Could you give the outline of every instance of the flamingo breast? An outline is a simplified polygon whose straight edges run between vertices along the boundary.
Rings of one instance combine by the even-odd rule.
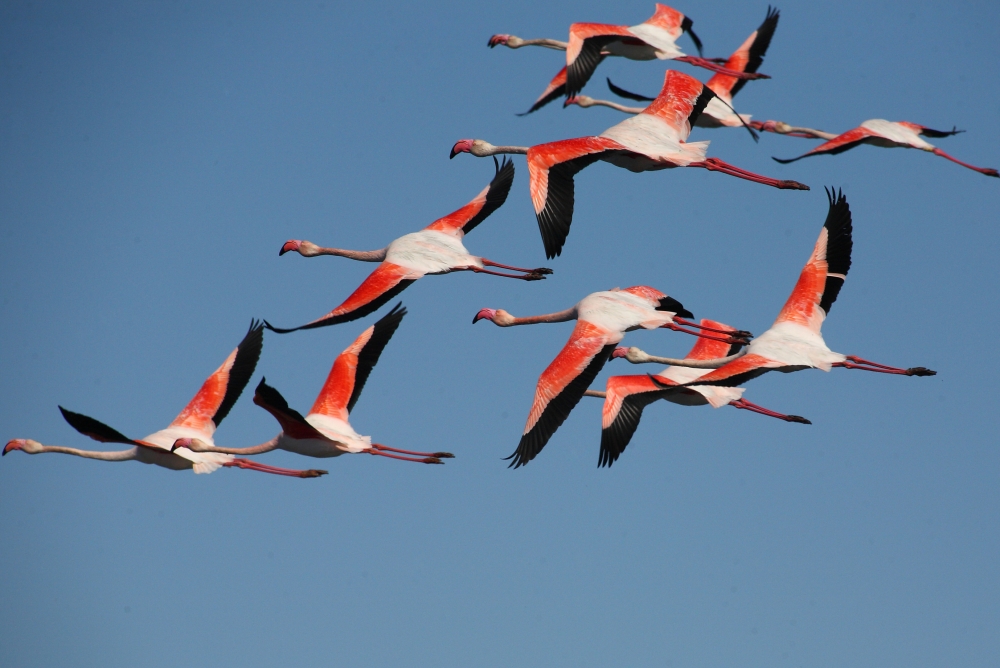
[[[623,121],[605,131],[600,136],[610,139],[630,150],[648,157],[659,162],[665,161],[677,166],[686,166],[691,163],[704,160],[709,142],[698,142],[686,143],[682,141],[678,131],[662,119],[652,114],[641,113]]]
[[[482,266],[480,259],[469,254],[459,238],[436,230],[424,230],[405,235],[393,241],[388,247],[385,261],[427,274],[442,273],[457,268],[471,265]]]
[[[820,334],[800,324],[792,322],[779,322],[751,342],[747,354],[755,354],[788,366],[811,367],[829,371],[832,363],[845,361],[846,357],[829,349]]]
[[[324,436],[331,440],[325,446],[325,454],[311,456],[337,456],[345,450],[354,453],[361,452],[371,448],[371,437],[358,434],[347,421],[326,415],[315,413],[311,413],[306,416],[306,421],[314,427]],[[343,445],[343,449],[337,448],[335,444]]]
[[[623,291],[604,291],[591,294],[577,304],[578,320],[586,321],[612,332],[621,333],[641,327],[652,329],[672,321],[672,315],[663,311],[657,311],[647,300]]]
[[[868,139],[865,142],[887,148],[898,147],[910,147],[929,150],[934,146],[922,139],[918,133],[902,124],[881,119],[872,119],[864,122],[859,126],[879,135]]]
[[[214,447],[213,435],[203,431],[187,427],[172,426],[149,435],[142,439],[143,442],[160,447],[164,450],[163,454],[148,448],[139,447],[137,459],[174,470],[193,469],[196,474],[211,473],[234,459],[233,455],[207,452],[196,452],[183,448],[170,452],[175,441],[180,438],[196,438]]]

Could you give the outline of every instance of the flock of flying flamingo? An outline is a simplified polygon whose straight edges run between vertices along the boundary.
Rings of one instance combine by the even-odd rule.
[[[747,81],[769,77],[758,72],[779,21],[779,11],[769,7],[765,20],[728,59],[702,57],[702,43],[693,31],[690,17],[659,3],[652,18],[636,26],[571,23],[568,41],[493,35],[487,44],[515,49],[531,45],[565,51],[567,61],[526,114],[563,96],[565,105],[612,107],[631,116],[599,134],[525,147],[492,144],[475,138],[455,142],[450,155],[493,156],[497,172],[487,187],[465,206],[377,250],[361,251],[322,247],[305,240],[287,240],[278,255],[294,251],[305,257],[335,255],[379,265],[337,308],[303,325],[285,329],[254,321],[245,337],[168,427],[136,440],[92,418],[59,407],[69,426],[97,441],[131,446],[114,452],[44,445],[28,438],[8,441],[2,455],[17,450],[30,454],[53,452],[106,461],[134,460],[171,469],[208,473],[225,466],[295,477],[319,477],[327,471],[280,469],[245,457],[280,449],[316,459],[363,453],[417,463],[440,464],[453,454],[409,451],[379,444],[357,433],[347,420],[380,356],[407,312],[400,303],[367,329],[337,357],[314,404],[306,416],[289,407],[280,393],[261,379],[252,400],[278,420],[281,433],[262,444],[246,447],[215,446],[213,435],[252,377],[262,349],[264,328],[283,333],[350,322],[373,314],[423,275],[468,271],[528,281],[544,280],[552,269],[514,267],[468,253],[463,238],[506,202],[514,180],[515,164],[500,154],[526,154],[530,193],[547,259],[562,254],[574,214],[574,175],[599,160],[636,172],[695,166],[782,189],[809,190],[806,184],[759,175],[706,155],[709,141],[687,142],[692,127],[746,129],[756,140],[758,131],[827,141],[794,159],[774,159],[783,164],[818,154],[838,154],[861,144],[922,149],[994,178],[1000,176],[995,169],[975,167],[954,158],[921,137],[947,137],[961,130],[938,131],[913,123],[873,119],[838,135],[776,121],[756,121],[735,111],[732,100]],[[743,384],[767,372],[840,367],[907,376],[935,375],[924,367],[898,368],[831,351],[820,330],[849,273],[853,245],[851,210],[842,192],[828,190],[829,210],[811,254],[775,323],[759,337],[708,318],[697,322],[678,300],[649,285],[591,293],[568,309],[544,315],[516,317],[502,309],[484,308],[473,317],[503,327],[576,320],[570,339],[539,378],[525,428],[509,465],[517,469],[534,459],[584,396],[604,398],[598,466],[610,466],[620,457],[636,431],[644,408],[659,399],[682,405],[732,406],[790,422],[810,424],[805,418],[776,412],[745,400]],[[609,56],[638,60],[675,60],[713,71],[708,83],[669,69],[656,98],[630,93],[607,81],[610,90],[623,98],[650,103],[644,107],[632,107],[580,94],[600,63]],[[670,329],[699,337],[686,358],[673,360],[618,345],[627,332],[639,329]],[[605,364],[618,357],[633,363],[667,364],[659,373],[609,377],[604,391],[588,389]],[[686,32],[700,55],[685,55],[675,42]]]

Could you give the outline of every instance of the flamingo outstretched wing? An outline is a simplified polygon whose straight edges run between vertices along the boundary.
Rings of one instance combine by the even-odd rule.
[[[253,402],[267,411],[278,421],[285,435],[295,439],[306,440],[310,439],[329,440],[309,423],[302,415],[289,407],[283,396],[274,388],[266,384],[266,379],[262,378],[255,391]]]
[[[739,72],[755,73],[761,65],[777,26],[780,15],[779,9],[769,6],[765,20],[729,58],[724,66],[726,69]],[[745,80],[723,73],[717,73],[705,84],[717,94],[730,100],[737,94],[746,83]]]
[[[578,321],[568,342],[539,378],[532,407],[522,436],[516,451],[507,459],[512,459],[510,466],[517,469],[536,457],[583,396],[586,390],[608,360],[621,336],[585,321]]]
[[[666,385],[675,386],[677,382],[662,375],[672,367],[668,367],[657,376],[657,383],[648,374],[613,376],[607,380],[605,400],[602,413],[602,430],[599,460],[599,467],[610,466],[617,460],[632,438],[641,419],[643,409],[673,390],[662,386]],[[736,345],[732,346],[724,341],[699,337],[685,358],[701,360],[715,359],[734,354],[742,346]],[[732,331],[736,330],[727,325],[707,319],[701,319],[701,325]]]
[[[488,186],[471,201],[460,209],[448,215],[437,220],[424,229],[453,233],[461,230],[460,236],[470,232],[497,209],[505,203],[514,178],[515,169],[513,163],[505,157],[502,164],[494,160],[496,167],[495,176]]]
[[[652,115],[664,121],[676,134],[676,140],[686,141],[693,126],[707,105],[716,94],[709,88],[693,77],[675,70],[667,70],[664,79],[664,83],[658,96],[639,115]],[[626,127],[635,121],[635,117],[621,122],[617,126]],[[606,135],[614,129],[610,129],[602,134]]]
[[[878,135],[865,127],[858,127],[843,133],[832,139],[795,158],[787,159],[780,159],[772,156],[772,159],[782,164],[787,164],[799,160],[803,158],[821,154],[837,154],[851,149],[863,143],[868,139]]]
[[[249,330],[238,346],[215,372],[207,378],[198,392],[169,426],[174,427],[184,427],[198,430],[210,437],[227,415],[245,388],[254,372],[261,353],[263,341],[263,324],[257,321],[252,321]]]
[[[592,23],[575,23],[570,26],[568,47],[566,53],[567,58],[565,92],[568,97],[572,97],[581,91],[605,56],[602,52],[605,46],[613,42],[625,39],[640,41],[629,31],[627,27]]]
[[[398,303],[392,310],[373,325],[366,329],[353,343],[336,358],[324,385],[311,409],[309,414],[322,414],[347,422],[349,414],[355,405],[372,370],[378,361],[385,347],[408,311]]]
[[[141,446],[146,444],[129,438],[112,428],[91,417],[70,411],[59,405],[59,410],[66,421],[78,432],[102,443],[118,443]]]
[[[850,269],[852,248],[852,221],[851,212],[845,196],[841,192],[827,189],[829,208],[827,217],[811,256],[801,273],[796,285],[775,322],[794,322],[808,327],[819,334],[822,323],[836,299]]]
[[[342,304],[327,314],[309,323],[298,327],[285,329],[277,328],[265,320],[263,326],[277,333],[286,333],[304,329],[310,329],[348,322],[364,317],[380,308],[425,274],[384,260]]]
[[[585,137],[532,146],[527,153],[530,191],[547,258],[551,259],[560,255],[571,225],[574,206],[574,177],[581,170],[597,161],[607,152],[624,150],[622,146],[612,140],[599,137]]]
[[[543,92],[536,100],[528,111],[516,115],[521,116],[530,114],[545,106],[556,99],[565,95],[566,87],[566,69],[565,65],[549,83]]]

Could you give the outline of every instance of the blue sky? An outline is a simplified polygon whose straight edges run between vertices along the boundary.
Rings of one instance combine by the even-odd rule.
[[[518,266],[551,265],[556,274],[536,284],[468,274],[425,278],[400,296],[410,312],[375,369],[351,418],[358,431],[395,447],[456,452],[446,466],[430,467],[361,456],[322,462],[274,452],[261,460],[278,466],[328,468],[322,480],[294,480],[229,469],[205,477],[140,465],[13,453],[0,464],[0,663],[13,666],[340,665],[529,666],[829,666],[996,665],[1000,616],[997,371],[991,338],[1000,328],[995,260],[1000,246],[1000,183],[923,152],[866,148],[782,166],[769,158],[797,156],[813,142],[767,134],[755,145],[743,130],[694,130],[691,140],[712,140],[709,153],[752,171],[811,184],[812,192],[781,191],[701,170],[633,174],[599,163],[577,177],[577,215],[562,257],[545,263],[521,159],[509,202],[466,239],[470,252]],[[165,427],[259,316],[281,325],[301,324],[337,306],[372,268],[349,260],[276,255],[289,237],[355,249],[379,248],[468,202],[492,177],[493,162],[446,155],[460,137],[523,145],[598,133],[623,118],[612,110],[550,107],[518,119],[561,65],[562,54],[542,49],[487,49],[493,32],[563,39],[572,20],[635,24],[652,14],[652,2],[411,3],[403,6],[217,3],[11,3],[0,6],[0,360],[2,437],[99,448],[62,422],[57,404],[95,417],[134,437]],[[769,326],[806,261],[827,210],[822,185],[843,187],[855,216],[854,266],[823,333],[832,349],[895,365],[932,367],[936,378],[903,378],[843,370],[768,375],[748,385],[748,400],[812,419],[807,427],[734,410],[651,405],[629,448],[611,470],[597,469],[601,402],[586,399],[530,466],[511,472],[502,461],[517,445],[538,376],[569,336],[571,324],[502,329],[470,320],[484,306],[526,315],[565,309],[592,291],[644,283],[665,290],[695,313],[759,333]],[[773,80],[749,83],[735,100],[741,112],[837,132],[877,117],[968,131],[933,143],[973,164],[1000,168],[1000,107],[995,44],[1000,8],[990,3],[788,2],[763,68]],[[334,358],[374,318],[280,337],[269,332],[251,389],[263,374],[300,410],[308,409]],[[766,3],[682,4],[711,57],[728,55],[764,19]],[[273,437],[278,427],[246,393],[217,433],[216,442],[247,446]],[[658,91],[665,64],[610,59],[584,92],[606,98],[602,77],[643,92]],[[629,334],[626,343],[680,357],[691,338],[658,330]],[[646,370],[617,361],[600,376]]]

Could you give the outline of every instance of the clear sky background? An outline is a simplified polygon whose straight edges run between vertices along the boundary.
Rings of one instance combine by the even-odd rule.
[[[576,220],[561,258],[545,263],[520,156],[509,202],[466,239],[470,252],[519,266],[551,266],[556,274],[537,284],[469,274],[427,277],[400,295],[409,311],[350,418],[358,431],[397,448],[453,451],[458,458],[434,467],[359,456],[314,461],[278,451],[260,458],[269,464],[331,471],[320,480],[295,480],[230,469],[202,477],[148,466],[16,453],[0,461],[0,664],[7,666],[993,666],[1000,660],[1000,460],[996,403],[1000,182],[919,151],[866,148],[783,166],[769,158],[798,156],[815,142],[769,134],[755,144],[743,130],[695,130],[690,139],[713,141],[708,153],[750,170],[811,184],[812,192],[782,191],[698,169],[635,174],[601,163],[578,175]],[[354,3],[26,3],[0,4],[0,441],[25,436],[51,444],[100,449],[61,420],[57,404],[95,417],[136,438],[165,427],[241,338],[253,316],[292,327],[339,305],[373,267],[344,259],[276,255],[289,237],[353,249],[379,248],[468,202],[493,176],[493,161],[446,155],[460,137],[524,145],[598,133],[624,118],[614,110],[549,107],[519,119],[562,64],[563,54],[543,49],[487,49],[493,32],[564,39],[571,21],[637,24],[652,14],[652,2]],[[597,468],[601,401],[585,398],[536,460],[514,472],[501,460],[517,446],[538,376],[570,335],[571,323],[506,329],[470,320],[482,306],[528,315],[565,309],[592,291],[645,283],[666,291],[695,313],[759,333],[770,325],[808,257],[826,214],[825,184],[844,188],[855,216],[854,266],[823,333],[832,349],[894,365],[936,368],[934,378],[908,378],[842,370],[771,374],[748,384],[747,399],[813,420],[808,427],[729,409],[651,405],[626,453],[610,470]],[[877,117],[969,132],[932,142],[971,164],[1000,167],[996,2],[839,2],[787,2],[763,69],[773,80],[749,83],[736,99],[739,111],[835,132]],[[215,438],[236,447],[271,439],[278,426],[249,399],[262,374],[300,410],[308,410],[335,356],[378,316],[281,337],[268,332],[257,373]],[[684,3],[709,56],[727,56],[765,18],[766,2]],[[584,92],[608,98],[603,79],[655,95],[667,64],[609,59]],[[683,356],[692,338],[656,330],[629,334],[625,342],[662,355]],[[657,370],[614,361],[601,373],[638,373]]]

